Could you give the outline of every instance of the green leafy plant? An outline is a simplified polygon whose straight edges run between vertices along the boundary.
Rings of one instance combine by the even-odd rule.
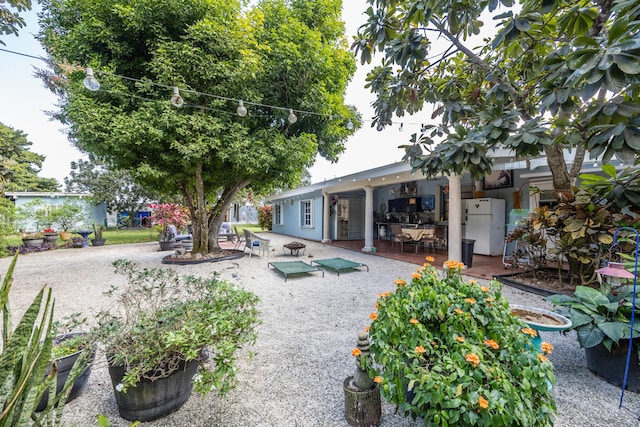
[[[94,236],[95,239],[102,239],[103,237],[104,226],[100,225],[93,224]]]
[[[259,313],[256,308],[259,298],[254,294],[215,277],[208,279],[191,276],[180,277],[173,269],[141,269],[128,260],[119,260],[113,263],[117,273],[126,275],[127,284],[121,289],[114,287],[106,294],[115,301],[110,311],[103,311],[97,314],[97,326],[92,332],[98,342],[104,346],[111,364],[125,367],[126,373],[119,388],[125,392],[144,378],[152,380],[166,377],[176,370],[181,361],[200,360],[201,369],[194,379],[195,389],[202,394],[215,390],[222,396],[235,386],[236,361],[236,351],[246,345],[254,343],[256,338],[255,328],[259,323]]]
[[[609,284],[603,283],[599,289],[577,285],[573,296],[558,294],[547,297],[546,300],[557,307],[557,312],[571,320],[572,324],[570,330],[576,330],[579,345],[584,348],[591,348],[601,343],[610,351],[619,344],[620,339],[629,339],[633,290],[633,286],[627,285],[612,288]],[[633,338],[640,337],[640,316],[636,315]],[[640,309],[640,302],[636,302],[636,310]],[[640,350],[640,344],[636,341],[635,346]]]
[[[77,201],[73,200],[67,200],[56,209],[52,209],[50,216],[52,223],[57,225],[59,229],[67,232],[77,226],[77,224],[85,220],[85,215],[83,209]]]
[[[18,258],[18,253],[13,258],[0,289],[0,309],[2,320],[2,352],[0,356],[0,426],[52,425],[59,425],[64,405],[71,390],[72,383],[85,366],[77,362],[72,369],[61,393],[50,399],[46,408],[37,414],[35,410],[45,391],[49,390],[50,395],[54,395],[56,387],[56,372],[52,369],[47,375],[53,344],[52,322],[54,305],[51,296],[51,289],[42,288],[27,309],[15,330],[12,329],[11,312],[9,302],[9,296],[14,268]]]
[[[461,275],[461,263],[448,260],[446,273],[441,278],[434,267],[427,264],[414,274],[411,283],[397,278],[395,291],[381,294],[376,306],[378,310],[370,315],[372,321],[369,330],[373,363],[366,358],[359,359],[361,364],[367,365],[370,376],[378,383],[385,398],[396,405],[399,410],[415,418],[422,417],[426,425],[533,426],[552,425],[555,405],[549,385],[555,382],[553,367],[544,353],[537,353],[532,344],[532,336],[536,333],[522,321],[512,315],[508,302],[502,297],[500,285],[494,281],[490,287],[481,286],[473,281],[466,282]],[[543,342],[543,351],[550,352],[552,346]]]

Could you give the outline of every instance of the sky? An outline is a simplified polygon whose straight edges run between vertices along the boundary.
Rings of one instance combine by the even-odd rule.
[[[39,177],[55,178],[62,184],[70,169],[70,162],[86,157],[67,140],[62,123],[52,121],[46,112],[56,110],[57,97],[50,92],[34,74],[35,68],[43,68],[46,64],[40,60],[0,51],[0,87],[5,101],[0,104],[0,122],[17,130],[23,130],[32,144],[30,151],[46,156]],[[347,89],[346,103],[357,107],[364,121],[363,126],[346,142],[346,150],[334,164],[320,158],[310,170],[313,183],[401,161],[404,151],[397,146],[407,143],[411,134],[420,130],[420,117],[406,117],[380,132],[370,126],[374,114],[371,104],[375,98],[364,86],[366,75],[371,66],[361,66],[358,60],[358,69]],[[0,47],[32,56],[44,56],[45,52],[33,36],[38,32],[37,15],[40,6],[34,2],[34,10],[22,14],[28,25],[21,29],[18,37],[2,36],[5,45]],[[365,23],[366,0],[343,0],[343,18],[349,43],[360,25]],[[427,117],[432,113],[428,108],[421,114]],[[404,131],[399,131],[400,121],[404,121]]]

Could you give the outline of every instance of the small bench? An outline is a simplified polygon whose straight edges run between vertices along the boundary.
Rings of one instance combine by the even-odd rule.
[[[311,272],[316,271],[320,271],[324,278],[324,271],[314,266],[308,264],[302,261],[290,261],[286,262],[269,262],[267,266],[272,266],[276,270],[283,274],[286,282],[289,275],[294,274],[298,274]]]
[[[306,249],[306,245],[300,242],[298,242],[294,241],[283,245],[283,252],[286,256],[286,252],[285,249],[291,250],[290,251],[290,255],[293,256],[295,255],[296,257],[300,255],[300,251],[302,250],[302,254],[304,255]]]

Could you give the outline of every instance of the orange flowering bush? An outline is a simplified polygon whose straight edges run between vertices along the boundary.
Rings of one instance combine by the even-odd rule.
[[[404,284],[378,300],[376,317],[371,317],[370,332],[372,363],[367,366],[368,373],[378,384],[383,395],[401,411],[415,419],[421,417],[426,425],[470,426],[475,425],[543,426],[552,424],[555,404],[548,386],[555,382],[552,365],[545,356],[553,349],[546,342],[540,354],[535,351],[526,323],[513,316],[508,303],[502,295],[498,282],[487,286],[471,281],[466,283],[461,276],[462,266],[456,262],[446,262],[447,270],[440,278],[434,266],[426,265],[422,271],[413,274],[411,282],[395,280]]]

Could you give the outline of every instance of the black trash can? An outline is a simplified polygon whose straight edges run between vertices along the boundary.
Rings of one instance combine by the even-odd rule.
[[[468,269],[472,267],[473,253],[475,240],[471,239],[462,239],[462,261]]]

